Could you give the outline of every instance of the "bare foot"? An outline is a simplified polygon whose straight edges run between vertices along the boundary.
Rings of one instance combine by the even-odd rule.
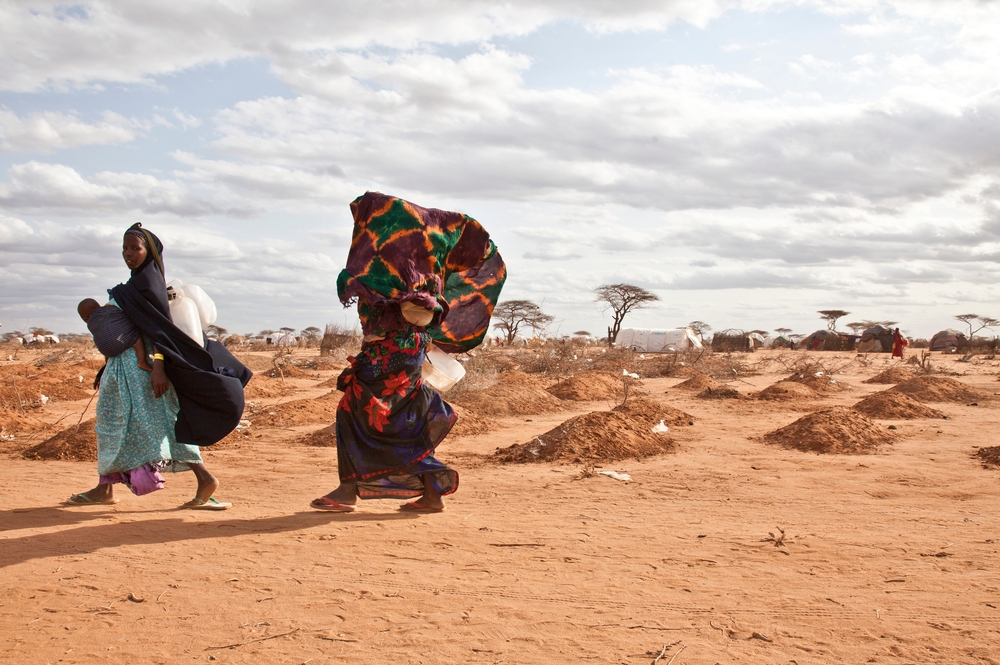
[[[355,483],[342,483],[335,489],[323,497],[342,505],[354,505],[358,502],[357,491],[357,487]],[[311,503],[316,507],[322,507],[322,502],[318,499]]]
[[[145,360],[139,360],[136,365],[141,369],[148,372],[152,372],[152,366],[148,364]]]
[[[117,499],[115,499],[112,484],[98,484],[96,487],[86,492],[75,495],[68,499],[68,503],[81,505],[90,504],[110,504],[117,503]]]

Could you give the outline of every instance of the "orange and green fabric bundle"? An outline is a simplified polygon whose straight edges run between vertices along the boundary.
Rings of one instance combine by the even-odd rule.
[[[506,277],[506,267],[487,231],[474,219],[464,214],[421,207],[399,198],[375,192],[368,192],[351,203],[354,220],[354,231],[346,268],[339,275],[337,284],[340,301],[346,306],[356,302],[365,335],[385,335],[412,325],[401,316],[400,303],[410,302],[433,311],[435,316],[426,329],[436,346],[449,353],[468,351],[482,343]]]

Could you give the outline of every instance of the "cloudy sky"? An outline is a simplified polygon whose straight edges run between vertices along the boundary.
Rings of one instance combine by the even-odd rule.
[[[217,301],[221,325],[237,332],[355,321],[336,301],[335,279],[346,258],[351,226],[348,202],[369,189],[399,195],[425,206],[462,211],[480,220],[493,235],[510,269],[504,297],[532,299],[557,318],[552,332],[603,331],[609,320],[591,300],[594,286],[623,280],[653,290],[663,302],[630,318],[634,325],[673,327],[700,318],[717,329],[790,327],[803,334],[821,326],[816,309],[849,309],[849,319],[894,319],[914,335],[927,336],[967,311],[1000,317],[1000,2],[992,0],[581,0],[439,1],[153,0],[71,4],[10,0],[0,9],[0,331],[38,326],[81,332],[74,305],[128,278],[120,256],[120,234],[138,220],[163,238],[168,277],[202,285]]]

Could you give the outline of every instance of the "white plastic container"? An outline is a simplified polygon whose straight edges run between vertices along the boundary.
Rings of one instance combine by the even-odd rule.
[[[464,367],[457,361],[442,351],[436,348],[432,348],[427,352],[422,368],[422,380],[440,393],[445,392],[463,378],[466,372]]]
[[[204,345],[204,341],[198,308],[193,300],[183,295],[180,291],[175,298],[169,301],[171,317],[175,325],[200,345]]]

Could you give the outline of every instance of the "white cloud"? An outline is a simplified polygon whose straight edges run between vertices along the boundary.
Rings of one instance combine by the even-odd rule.
[[[46,154],[53,150],[86,145],[104,145],[125,143],[135,139],[134,123],[121,115],[108,111],[103,114],[103,119],[96,123],[88,123],[73,114],[58,112],[37,112],[19,116],[5,107],[0,107],[0,153],[32,152]]]

